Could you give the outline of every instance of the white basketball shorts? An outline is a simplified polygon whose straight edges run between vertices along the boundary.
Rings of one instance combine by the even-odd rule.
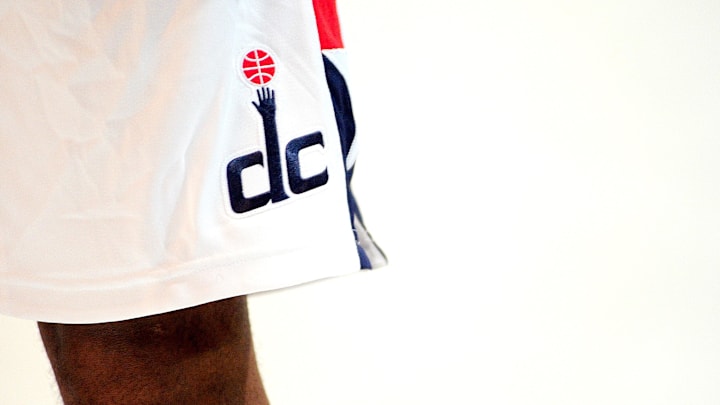
[[[67,323],[109,322],[166,312],[234,296],[275,289],[382,265],[385,259],[364,230],[348,184],[356,156],[354,122],[344,77],[341,46],[321,52],[321,44],[341,45],[332,2],[304,0],[179,0],[151,2],[139,0],[52,1],[0,1],[0,313],[36,320]]]

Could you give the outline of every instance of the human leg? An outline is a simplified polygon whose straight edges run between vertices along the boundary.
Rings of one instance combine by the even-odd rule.
[[[40,332],[65,404],[233,404],[264,405],[268,404],[256,362],[249,321],[246,297],[242,296],[173,312],[125,321],[95,324],[71,324],[39,323]]]

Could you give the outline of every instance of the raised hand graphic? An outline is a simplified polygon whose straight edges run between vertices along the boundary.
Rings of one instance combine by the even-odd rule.
[[[264,120],[270,118],[274,116],[276,110],[275,95],[275,91],[266,87],[257,90],[258,102],[252,102]]]

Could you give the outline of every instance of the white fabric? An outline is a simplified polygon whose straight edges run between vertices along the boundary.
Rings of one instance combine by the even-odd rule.
[[[1,0],[0,5],[0,255],[0,312],[41,321],[80,323],[113,321],[169,311],[228,297],[287,286],[355,271],[359,265],[345,197],[343,162],[330,97],[326,87],[311,0],[181,1],[147,2],[143,0],[89,1]],[[284,181],[289,199],[240,215],[230,208],[226,175],[227,164],[236,157],[257,151],[267,154],[261,117],[252,103],[258,101],[256,90],[243,76],[236,62],[256,47],[270,51],[277,68],[269,87],[276,92],[277,124],[281,151],[290,140],[319,130],[324,135],[322,153],[301,154],[301,163],[314,169],[328,167],[328,184],[295,196]],[[247,193],[259,193],[268,188],[266,164],[243,171]]]

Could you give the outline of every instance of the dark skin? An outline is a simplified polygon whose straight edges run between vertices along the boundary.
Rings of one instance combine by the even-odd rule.
[[[86,404],[108,405],[113,404],[200,404],[269,405],[256,363],[249,321],[246,296],[211,303],[175,312],[119,322],[80,325],[39,323],[39,329],[65,405]]]

